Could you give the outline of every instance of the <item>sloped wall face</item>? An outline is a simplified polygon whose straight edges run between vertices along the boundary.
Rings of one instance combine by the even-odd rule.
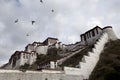
[[[95,45],[95,46],[92,50],[92,52],[88,52],[88,56],[84,56],[82,60],[84,61],[80,62],[80,69],[82,76],[83,74],[84,79],[89,79],[89,77],[93,70],[99,60],[100,53],[103,51],[105,43],[108,41],[108,37],[107,33],[104,33],[102,36]]]
[[[35,51],[37,52],[35,53],[42,54],[47,54],[48,46],[41,46],[37,47]]]
[[[28,52],[34,51],[34,46],[33,45],[29,45],[26,49],[27,53]]]
[[[89,77],[96,65],[99,60],[100,53],[103,51],[104,47],[104,46],[107,42],[108,41],[108,37],[107,33],[104,33],[102,36],[94,46],[95,46],[92,50],[92,52],[88,52],[88,53],[87,57],[86,55],[83,56],[82,61],[83,62],[80,62],[79,66],[80,64],[80,68],[76,68],[66,67],[64,68],[65,74],[72,75],[78,75],[82,76],[83,79],[89,79]]]
[[[109,40],[117,40],[118,39],[114,32],[112,28],[110,27],[111,28],[107,28],[103,29],[103,32],[107,33],[108,35]]]
[[[50,73],[38,72],[32,71],[28,72],[14,71],[12,70],[8,72],[9,71],[0,70],[0,80],[84,80],[80,77],[82,76],[70,75],[66,75],[63,73]]]
[[[8,64],[8,65],[3,68],[5,69],[12,69],[12,64]]]
[[[17,69],[20,67],[20,59],[16,61],[16,64],[14,68]],[[11,67],[11,69],[12,69],[12,68]]]

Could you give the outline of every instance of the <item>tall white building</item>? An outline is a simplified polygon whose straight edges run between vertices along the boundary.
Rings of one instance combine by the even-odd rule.
[[[31,52],[30,53],[33,51],[39,55],[40,54],[47,54],[48,47],[49,46],[39,42],[33,42],[32,44],[28,44],[25,48],[26,53],[27,52]]]
[[[32,63],[36,61],[36,59],[37,55],[36,57],[37,54],[35,52],[31,52],[31,53],[23,51],[16,51],[11,57],[9,60],[8,64],[6,64],[8,65],[4,67],[7,69],[16,69],[25,64],[31,64],[29,65],[34,64]]]

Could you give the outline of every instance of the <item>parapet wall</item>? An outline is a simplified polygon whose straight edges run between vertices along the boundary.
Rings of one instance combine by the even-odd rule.
[[[64,67],[65,74],[72,75],[79,75],[83,77],[83,79],[89,79],[89,77],[96,65],[99,60],[100,55],[104,48],[104,45],[107,43],[108,39],[108,34],[106,33],[105,32],[102,36],[94,46],[95,46],[92,50],[92,52],[88,52],[88,55],[84,55],[83,59],[82,57],[82,62],[80,62],[79,66],[80,64],[80,68],[74,68],[68,67]]]
[[[62,73],[58,72],[53,71],[55,72],[49,71],[45,72],[31,71],[23,72],[16,70],[0,70],[0,80],[83,80],[81,76],[73,75],[67,75],[61,72]]]
[[[108,28],[104,28],[103,31],[104,33],[105,31],[108,35],[109,40],[117,40],[118,39],[113,30],[112,27],[106,27]]]

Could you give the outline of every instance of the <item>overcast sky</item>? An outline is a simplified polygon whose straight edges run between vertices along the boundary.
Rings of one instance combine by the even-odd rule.
[[[25,46],[29,43],[36,41],[42,42],[43,41],[48,37],[54,37],[58,38],[61,42],[66,44],[71,43],[75,43],[76,41],[80,41],[80,34],[81,34],[97,25],[101,27],[104,27],[108,25],[112,26],[117,36],[120,37],[120,33],[119,35],[120,29],[120,0],[43,0],[43,3],[40,3],[40,0],[0,0],[0,65],[7,62],[12,54],[17,50],[24,50]],[[32,26],[31,22],[32,20],[37,21]],[[17,24],[13,22],[17,19],[19,19],[18,20]],[[54,9],[54,12],[50,11]],[[28,35],[30,36],[25,36]]]

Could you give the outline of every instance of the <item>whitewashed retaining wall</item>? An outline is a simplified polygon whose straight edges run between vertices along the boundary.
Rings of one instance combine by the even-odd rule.
[[[68,67],[64,67],[65,74],[72,75],[83,75],[81,76],[85,79],[89,79],[89,77],[91,73],[95,67],[99,59],[100,54],[103,50],[104,49],[104,45],[107,43],[108,39],[108,34],[106,33],[105,32],[102,36],[94,46],[95,46],[92,50],[92,52],[88,52],[88,56],[84,55],[83,59],[82,57],[82,62],[80,62],[79,66],[80,64],[80,68],[74,68]]]
[[[82,80],[84,79],[80,76],[76,75],[67,75],[62,72],[58,71],[52,71],[52,70],[40,72],[41,71],[29,71],[23,72],[16,70],[0,70],[0,80]]]

